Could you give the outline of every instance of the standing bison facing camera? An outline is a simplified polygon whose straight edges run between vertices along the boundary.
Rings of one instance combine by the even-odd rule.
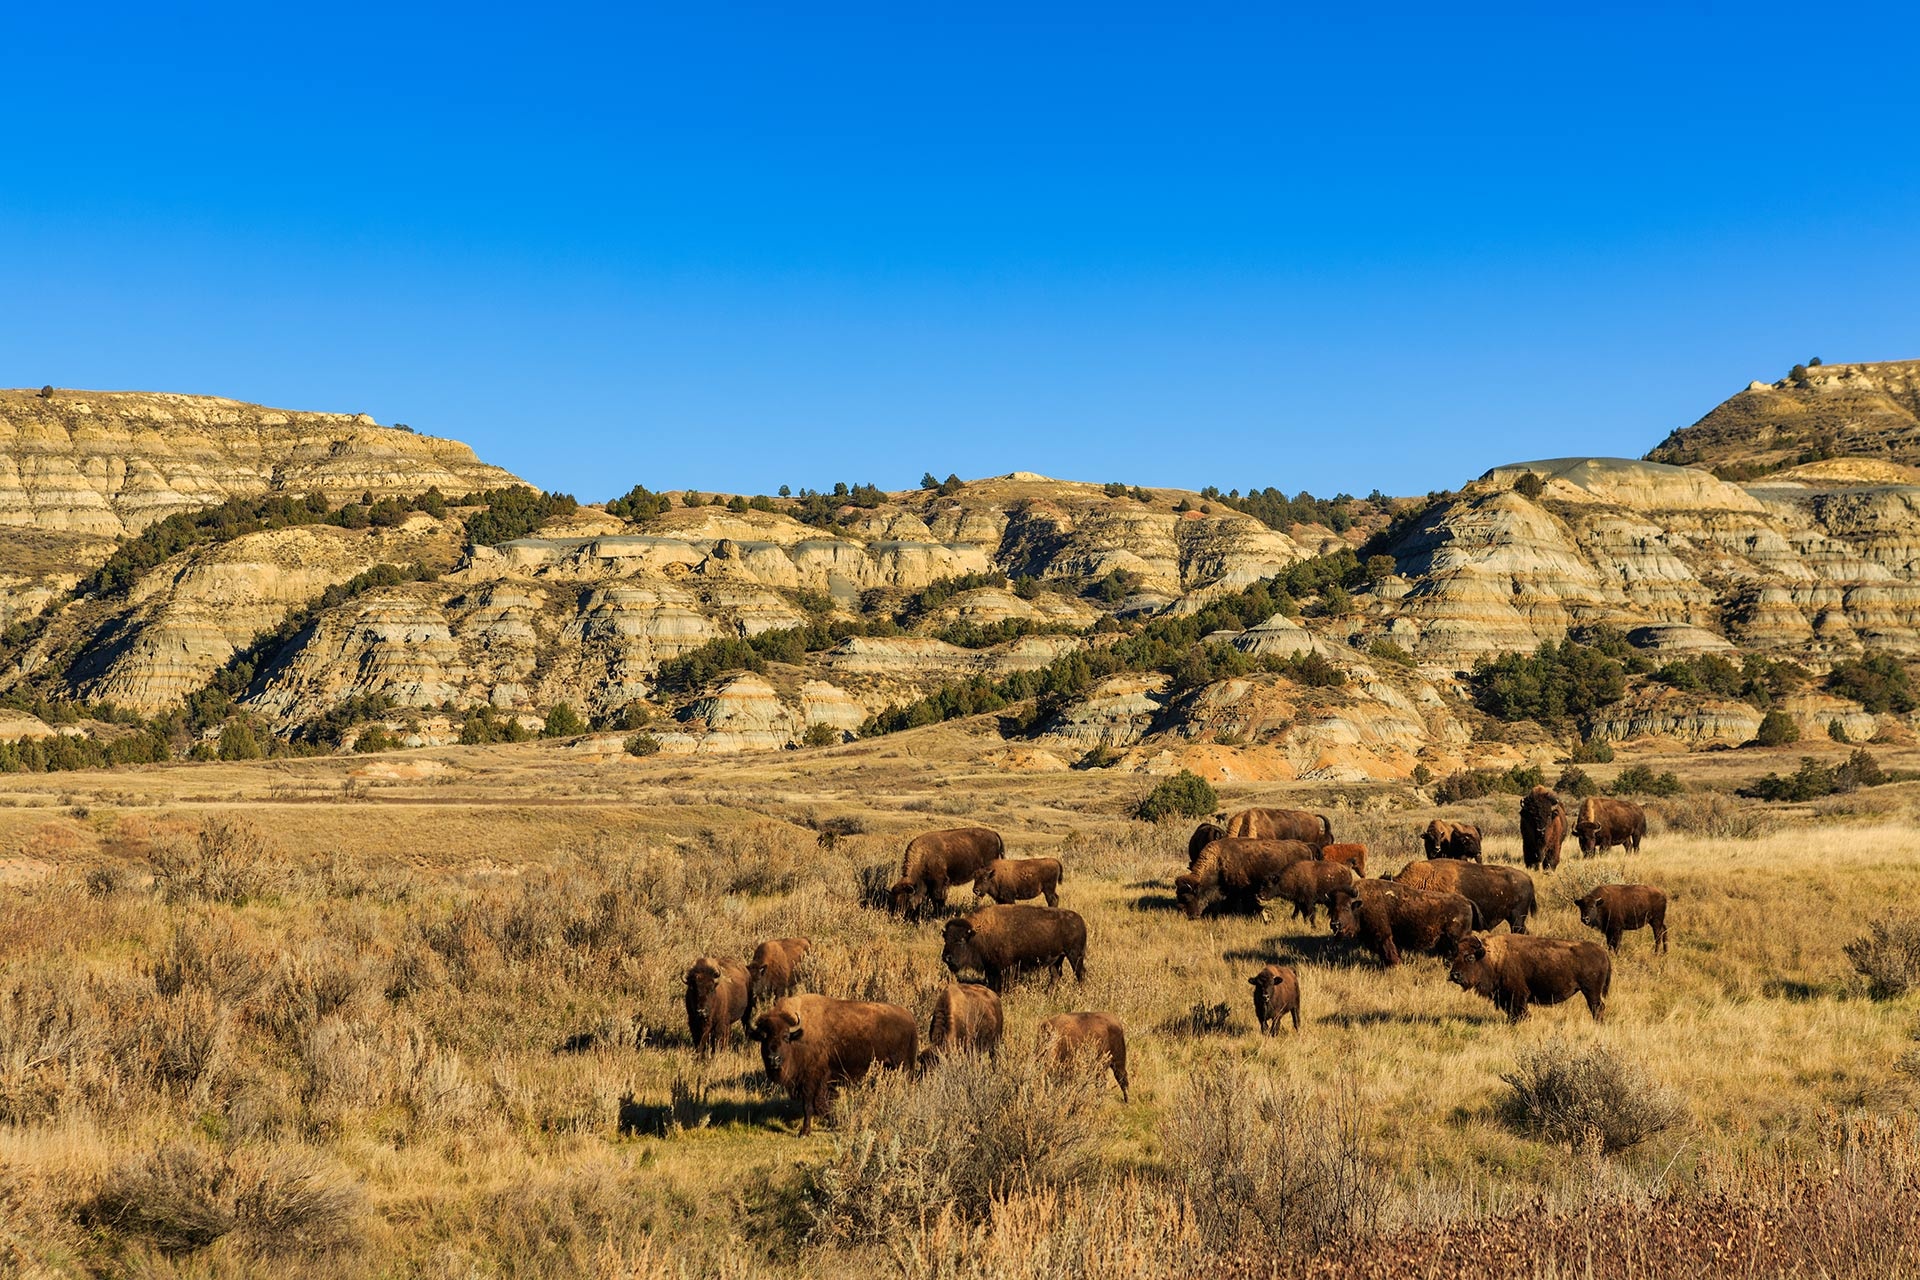
[[[1261,1031],[1270,1036],[1277,1035],[1282,1017],[1290,1015],[1294,1032],[1298,1032],[1301,1026],[1300,991],[1296,973],[1292,968],[1269,964],[1248,980],[1252,988],[1254,1009]]]
[[[1082,916],[1071,910],[1023,905],[999,905],[983,908],[964,918],[951,920],[946,924],[942,960],[956,979],[966,972],[980,972],[991,990],[1000,992],[1006,979],[1019,973],[1045,967],[1058,975],[1064,965],[1071,964],[1077,981],[1084,981],[1086,927]]]
[[[1004,856],[1004,842],[998,833],[980,826],[924,833],[910,841],[904,851],[900,876],[889,892],[890,909],[895,915],[913,916],[944,908],[949,887],[971,881],[993,861]]]
[[[1561,849],[1570,828],[1565,808],[1557,795],[1547,787],[1535,785],[1522,801],[1520,811],[1520,825],[1524,864],[1528,869],[1555,870],[1561,863]]]
[[[1596,943],[1523,935],[1506,935],[1483,938],[1474,935],[1463,940],[1455,951],[1448,979],[1461,988],[1489,999],[1515,1023],[1526,1017],[1530,1005],[1550,1006],[1561,1003],[1577,993],[1583,995],[1595,1022],[1602,1020],[1611,978],[1611,960],[1606,951]]]
[[[1646,831],[1646,816],[1641,806],[1633,802],[1603,797],[1589,797],[1582,802],[1578,820],[1574,828],[1582,854],[1590,856],[1622,845],[1630,852],[1638,852]]]
[[[744,1021],[750,1005],[750,978],[747,968],[737,961],[704,955],[694,962],[685,974],[685,1004],[689,1033],[697,1053],[706,1056],[726,1047],[731,1026],[736,1021]]]
[[[770,1081],[785,1087],[802,1108],[802,1137],[810,1133],[814,1117],[827,1111],[835,1084],[861,1079],[872,1067],[910,1068],[916,1060],[917,1034],[914,1019],[906,1009],[891,1004],[840,1000],[813,993],[780,998],[756,1021],[749,1035],[761,1045],[763,1065]]]

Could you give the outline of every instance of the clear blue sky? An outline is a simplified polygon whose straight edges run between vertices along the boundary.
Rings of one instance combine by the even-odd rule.
[[[461,439],[535,482],[597,500],[645,484],[741,491],[1026,469],[1093,481],[1407,493],[1454,485],[1501,461],[1576,453],[1637,455],[1738,388],[1815,354],[1829,361],[1920,357],[1920,20],[1910,11],[1694,3],[1581,15],[1570,6],[930,6],[138,5],[6,5],[0,90],[0,384],[208,392],[290,407],[359,411]]]

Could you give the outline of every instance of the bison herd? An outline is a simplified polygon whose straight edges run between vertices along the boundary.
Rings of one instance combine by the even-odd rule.
[[[1573,818],[1550,789],[1536,786],[1520,803],[1524,869],[1482,863],[1483,837],[1478,826],[1434,819],[1420,835],[1426,855],[1386,878],[1368,878],[1365,845],[1335,842],[1328,817],[1295,809],[1249,809],[1198,827],[1188,845],[1188,869],[1174,878],[1175,904],[1190,919],[1212,909],[1263,911],[1267,901],[1286,901],[1311,926],[1325,907],[1332,936],[1366,949],[1391,968],[1408,952],[1447,959],[1450,982],[1489,1000],[1515,1022],[1533,1005],[1556,1005],[1580,994],[1596,1022],[1603,1017],[1615,953],[1626,930],[1650,928],[1658,952],[1667,948],[1665,893],[1646,885],[1603,885],[1577,900],[1582,923],[1602,933],[1606,943],[1533,936],[1526,929],[1538,906],[1531,870],[1553,870],[1569,832],[1587,854],[1618,846],[1637,851],[1646,831],[1643,811],[1627,801],[1587,798]],[[910,841],[886,900],[893,914],[913,920],[944,911],[951,888],[970,883],[981,907],[944,922],[941,956],[953,979],[938,992],[922,1050],[913,1016],[899,1004],[837,999],[795,990],[811,944],[796,937],[761,943],[748,963],[703,954],[685,972],[687,1030],[697,1053],[723,1048],[735,1022],[760,1046],[765,1073],[800,1105],[804,1135],[838,1086],[878,1067],[925,1068],[951,1054],[996,1054],[1004,1026],[1002,999],[1013,977],[1041,971],[1084,981],[1089,933],[1081,915],[1058,905],[1064,868],[1058,858],[1008,859],[999,833],[973,827],[922,834]],[[1088,1011],[1050,1017],[1042,1026],[1035,1051],[1054,1062],[1085,1053],[1106,1063],[1125,1098],[1128,1088],[1126,1032],[1111,1013]],[[1301,1027],[1301,986],[1294,969],[1270,963],[1248,979],[1261,1032],[1276,1035],[1284,1018]]]

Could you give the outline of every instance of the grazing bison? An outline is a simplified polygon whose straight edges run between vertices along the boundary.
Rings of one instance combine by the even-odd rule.
[[[953,982],[945,985],[937,996],[928,1031],[928,1047],[922,1052],[920,1060],[923,1067],[931,1066],[946,1055],[958,1053],[994,1053],[999,1046],[1003,1029],[1003,1013],[999,995],[981,984]]]
[[[907,844],[899,880],[890,888],[890,910],[899,915],[916,915],[930,908],[936,910],[944,908],[949,887],[972,880],[987,865],[1004,855],[1004,845],[1000,834],[980,826],[924,833]]]
[[[1332,904],[1332,934],[1370,947],[1389,968],[1400,963],[1402,949],[1443,956],[1452,954],[1460,941],[1471,933],[1474,911],[1472,904],[1461,895],[1414,888],[1386,881],[1360,880],[1350,890],[1335,892]]]
[[[747,968],[737,961],[704,955],[694,962],[685,975],[685,1004],[689,1032],[697,1052],[704,1056],[726,1047],[731,1025],[737,1021],[744,1022],[749,1009],[750,979]]]
[[[1277,1034],[1282,1016],[1290,1014],[1294,1031],[1299,1032],[1301,1024],[1299,984],[1294,970],[1288,966],[1268,965],[1249,979],[1253,992],[1253,1005],[1259,1025],[1264,1033],[1271,1036]]]
[[[1322,848],[1319,855],[1322,860],[1343,865],[1349,867],[1356,876],[1366,876],[1367,845],[1359,843],[1330,843]]]
[[[1449,858],[1479,861],[1482,855],[1482,835],[1477,825],[1433,819],[1421,836],[1427,859]]]
[[[1297,841],[1238,838],[1229,837],[1211,843],[1188,872],[1174,879],[1176,899],[1186,916],[1196,919],[1214,898],[1224,896],[1242,909],[1276,893],[1281,874],[1295,862],[1316,860],[1318,847]]]
[[[760,1043],[763,1063],[769,1080],[785,1087],[802,1108],[802,1136],[810,1133],[814,1116],[827,1110],[832,1086],[842,1081],[858,1080],[876,1063],[883,1067],[906,1068],[915,1063],[917,1035],[913,1017],[906,1009],[890,1004],[839,1000],[814,993],[779,998],[755,1023],[749,1035]]]
[[[1277,886],[1277,896],[1293,904],[1296,917],[1304,919],[1311,925],[1316,920],[1318,906],[1331,904],[1333,893],[1342,890],[1350,890],[1355,882],[1355,875],[1346,865],[1315,859],[1294,862],[1281,873]]]
[[[1666,894],[1656,887],[1639,884],[1598,886],[1576,902],[1583,924],[1603,932],[1608,950],[1618,953],[1622,935],[1627,930],[1651,927],[1656,952],[1667,951]]]
[[[1058,886],[1063,878],[1062,863],[1056,858],[1013,860],[1000,858],[989,864],[976,875],[973,885],[975,895],[988,897],[1003,905],[1043,896],[1048,907],[1057,906]]]
[[[800,968],[810,952],[810,943],[807,939],[789,937],[762,942],[756,948],[747,966],[750,981],[749,1002],[753,1005],[791,993],[795,986]]]
[[[1039,1035],[1039,1049],[1042,1055],[1050,1054],[1056,1063],[1069,1063],[1078,1052],[1106,1059],[1122,1092],[1124,1102],[1128,1099],[1127,1051],[1124,1031],[1120,1023],[1110,1015],[1102,1012],[1080,1012],[1056,1015],[1043,1022]]]
[[[1190,870],[1202,851],[1215,840],[1225,838],[1226,833],[1224,828],[1213,822],[1205,822],[1198,826],[1190,838],[1188,849]]]
[[[1645,811],[1634,802],[1602,797],[1589,797],[1583,801],[1574,829],[1583,855],[1592,855],[1622,845],[1630,852],[1638,852],[1646,831]]]
[[[1232,815],[1226,822],[1225,836],[1229,838],[1297,841],[1313,846],[1316,850],[1333,841],[1329,819],[1322,815],[1302,810],[1269,808],[1251,808]]]
[[[1393,877],[1394,882],[1418,888],[1455,893],[1467,898],[1474,906],[1474,930],[1489,931],[1505,920],[1513,933],[1526,933],[1526,921],[1536,910],[1535,886],[1526,871],[1509,867],[1485,865],[1453,859],[1413,861]]]
[[[1565,808],[1557,795],[1545,786],[1535,786],[1522,800],[1520,811],[1520,825],[1524,864],[1529,869],[1552,870],[1559,866],[1561,859],[1561,847],[1568,833],[1569,825]]]
[[[1529,1005],[1558,1005],[1577,992],[1584,996],[1594,1021],[1602,1020],[1611,977],[1611,958],[1597,943],[1523,935],[1473,937],[1461,941],[1454,955],[1448,979],[1462,988],[1488,998],[1515,1023],[1526,1016]]]
[[[992,991],[1001,992],[1005,978],[1026,970],[1049,966],[1057,977],[1064,964],[1071,964],[1077,981],[1084,981],[1086,926],[1081,916],[1072,910],[1022,905],[994,905],[947,923],[942,959],[956,979],[965,971],[979,971]]]

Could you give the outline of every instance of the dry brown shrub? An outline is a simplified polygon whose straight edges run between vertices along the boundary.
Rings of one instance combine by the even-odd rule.
[[[969,1219],[984,1217],[996,1199],[1012,1193],[1066,1185],[1089,1173],[1105,1130],[1104,1064],[1082,1064],[1088,1069],[1059,1073],[1031,1055],[1008,1054],[997,1061],[962,1055],[945,1061],[921,1079],[891,1071],[843,1094],[835,1110],[836,1131],[831,1158],[813,1174],[808,1200],[816,1238],[847,1242],[885,1239],[903,1224],[928,1220],[947,1208]]]
[[[251,925],[225,910],[192,913],[177,921],[164,950],[148,969],[156,991],[163,997],[173,997],[192,985],[204,988],[220,1001],[238,1005],[252,997],[269,975],[274,962],[267,945]]]
[[[191,840],[171,834],[153,840],[149,854],[157,888],[168,905],[201,901],[240,905],[255,899],[284,895],[295,887],[298,877],[283,855],[254,824],[236,817],[218,816],[207,819]]]
[[[1677,1095],[1605,1045],[1556,1040],[1521,1052],[1514,1071],[1501,1077],[1511,1091],[1501,1108],[1516,1130],[1573,1148],[1594,1145],[1607,1154],[1623,1151],[1685,1121],[1685,1107]]]
[[[273,1258],[325,1256],[353,1246],[360,1236],[365,1197],[359,1184],[343,1169],[309,1149],[283,1147],[260,1154],[235,1156],[232,1171],[235,1228],[251,1252]]]
[[[1657,816],[1667,831],[1714,839],[1741,840],[1759,839],[1780,829],[1781,821],[1778,813],[1759,803],[1742,801],[1720,792],[1702,791],[1688,796],[1685,801],[1657,802],[1648,806],[1649,812]]]
[[[76,1207],[82,1222],[119,1237],[141,1241],[169,1254],[192,1253],[233,1234],[249,1253],[275,1259],[331,1253],[352,1244],[358,1237],[364,1198],[359,1186],[337,1166],[304,1149],[281,1149],[265,1153],[215,1157],[185,1143],[172,1143],[116,1169],[95,1194]]]
[[[108,1041],[108,1015],[91,991],[75,980],[37,975],[14,982],[0,992],[0,1122],[23,1124],[52,1116],[97,1090],[103,1079],[101,1058]]]
[[[1362,1109],[1354,1096],[1324,1096],[1235,1066],[1194,1075],[1167,1113],[1162,1125],[1163,1155],[1169,1176],[1208,1235],[1228,1243],[1264,1239],[1281,1248],[1310,1253],[1376,1227],[1385,1201],[1388,1179],[1362,1139]]]
[[[170,998],[162,998],[144,1029],[142,1058],[151,1082],[164,1089],[178,1089],[187,1099],[202,1100],[230,1064],[232,1041],[232,1012],[205,989],[189,988]]]
[[[229,1233],[235,1224],[227,1168],[194,1147],[177,1143],[164,1146],[149,1156],[122,1165],[111,1174],[102,1188],[79,1209],[84,1223],[121,1236],[143,1240],[168,1253],[182,1253],[204,1248]]]
[[[1845,945],[1845,953],[1857,972],[1867,980],[1869,994],[1875,999],[1895,999],[1920,985],[1920,915],[1897,912],[1887,914],[1869,923],[1867,932]]]

